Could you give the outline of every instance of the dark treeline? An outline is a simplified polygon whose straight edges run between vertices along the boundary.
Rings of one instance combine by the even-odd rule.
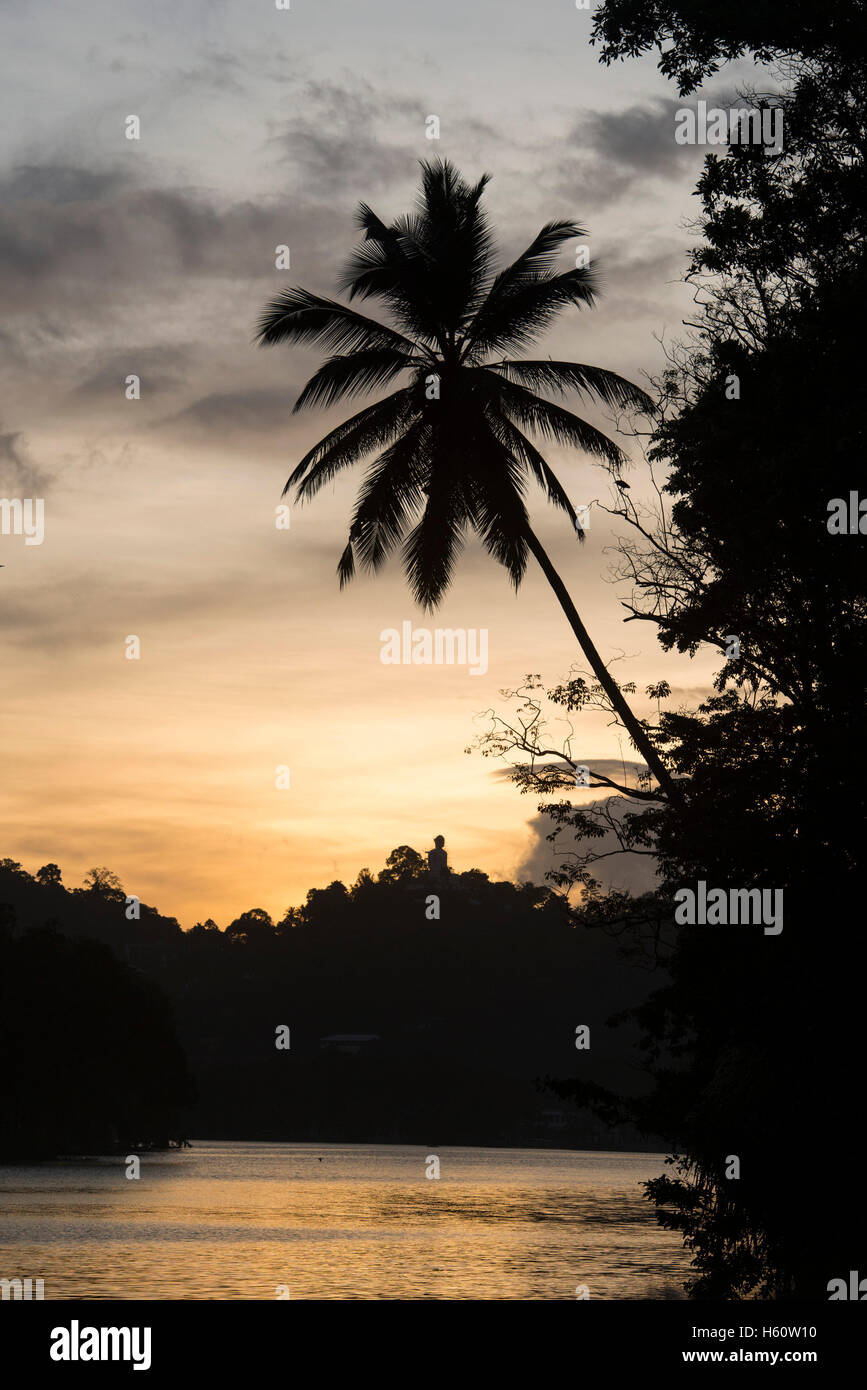
[[[209,919],[187,931],[142,903],[137,910],[109,870],[92,870],[82,888],[65,889],[57,865],[46,865],[33,877],[11,860],[0,861],[0,902],[7,904],[3,951],[3,1051],[17,1060],[3,1071],[3,1153],[83,1152],[198,1137],[325,1141],[651,1146],[628,1124],[612,1130],[589,1112],[561,1102],[543,1084],[544,1077],[571,1075],[576,1057],[576,1028],[589,1026],[593,1048],[580,1054],[598,1084],[635,1089],[628,1031],[605,1028],[607,1016],[646,993],[648,973],[623,962],[605,935],[584,930],[549,889],[491,881],[477,870],[434,880],[420,854],[402,845],[375,877],[364,869],[354,883],[312,890],[276,924],[262,909],[247,910],[222,930]]]
[[[69,938],[53,927],[36,928],[18,936],[8,907],[0,910],[0,1158],[110,1152],[163,1147],[179,1140],[194,1090],[165,997],[151,981],[122,964],[108,947],[94,940]]]

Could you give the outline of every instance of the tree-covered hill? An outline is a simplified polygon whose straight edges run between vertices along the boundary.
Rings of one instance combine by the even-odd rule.
[[[641,1145],[641,1136],[627,1127],[611,1132],[597,1119],[562,1102],[540,1084],[545,1076],[574,1076],[633,1092],[643,1086],[632,1055],[630,1029],[605,1027],[608,1016],[645,996],[648,974],[621,961],[610,938],[582,926],[557,895],[535,885],[492,882],[479,870],[432,879],[420,854],[401,845],[376,877],[364,869],[350,887],[338,882],[311,892],[276,924],[262,909],[247,910],[222,930],[209,919],[184,933],[176,921],[141,903],[138,920],[117,878],[107,870],[92,870],[82,888],[66,889],[54,864],[30,875],[11,860],[0,861],[0,897],[18,923],[8,951],[27,970],[34,1011],[39,997],[38,954],[48,953],[48,991],[57,954],[66,952],[76,968],[62,1014],[82,1064],[88,1049],[111,1050],[139,1075],[160,1063],[140,1028],[118,1016],[108,976],[160,991],[170,1003],[199,1096],[187,1129],[203,1137],[516,1144]],[[34,1096],[53,1084],[49,1049],[37,1053],[27,1074]],[[16,1017],[17,1046],[26,1053],[27,1019]],[[589,1025],[589,1047],[576,1048],[576,1029]],[[88,1029],[76,1008],[76,996],[87,1001]],[[48,1019],[54,994],[38,1010]],[[99,1091],[90,1092],[98,1115]],[[91,1029],[106,1029],[102,1043]]]

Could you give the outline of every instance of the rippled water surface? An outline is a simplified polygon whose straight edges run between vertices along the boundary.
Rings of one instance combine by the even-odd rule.
[[[280,1286],[301,1299],[575,1299],[578,1285],[586,1285],[592,1299],[678,1299],[687,1263],[678,1236],[660,1229],[639,1185],[664,1170],[663,1155],[470,1148],[439,1148],[440,1179],[426,1178],[428,1152],[417,1147],[200,1142],[188,1151],[142,1156],[140,1180],[127,1179],[125,1162],[117,1157],[0,1168],[0,1277],[44,1278],[46,1299],[274,1299]]]

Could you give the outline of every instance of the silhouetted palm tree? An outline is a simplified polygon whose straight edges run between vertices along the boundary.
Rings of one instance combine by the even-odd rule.
[[[595,278],[587,267],[557,273],[555,260],[564,242],[587,235],[575,222],[549,222],[515,262],[495,276],[491,268],[493,240],[480,202],[488,175],[471,188],[448,161],[425,163],[418,209],[387,226],[363,203],[357,217],[366,239],[348,264],[341,286],[353,298],[380,297],[396,327],[377,322],[342,304],[295,288],[283,292],[265,309],[256,338],[261,345],[316,342],[334,352],[303,388],[294,411],[386,387],[404,375],[409,382],[331,430],[297,465],[283,492],[295,485],[297,499],[310,498],[341,470],[371,456],[338,570],[342,587],[354,574],[356,555],[367,569],[377,570],[394,547],[402,542],[404,568],[415,598],[426,610],[437,606],[448,586],[466,531],[474,531],[519,587],[531,551],[553,588],[594,673],[659,783],[670,791],[670,777],[657,752],[595,648],[560,577],[530,525],[523,497],[528,476],[537,479],[551,503],[565,511],[583,540],[575,511],[554,473],[525,431],[558,444],[578,447],[617,469],[625,461],[621,448],[591,424],[535,392],[592,394],[613,407],[651,408],[650,398],[634,384],[603,368],[549,360],[517,360],[506,355],[532,343],[567,305],[593,305]]]

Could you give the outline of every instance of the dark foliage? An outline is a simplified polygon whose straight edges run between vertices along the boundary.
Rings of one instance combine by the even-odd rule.
[[[108,947],[92,940],[73,940],[50,925],[16,934],[13,914],[6,908],[0,950],[0,1158],[40,1158],[58,1155],[136,1151],[166,1145],[183,1137],[194,1092],[168,1004],[158,987],[119,961]]]
[[[688,94],[728,61],[746,54],[764,62],[787,56],[821,60],[831,64],[847,61],[857,68],[867,49],[867,11],[862,0],[828,0],[820,6],[809,0],[755,0],[721,5],[717,0],[605,0],[594,18],[593,39],[602,45],[601,53],[604,63],[657,49],[661,72],[677,81],[682,94]]]
[[[28,1014],[14,1025],[22,1054],[32,1031],[43,1037],[22,1074],[33,1126],[49,1107],[55,1077],[52,1009],[74,1055],[73,1074],[61,1073],[73,1099],[57,1120],[58,1132],[83,1136],[61,1146],[86,1146],[84,1130],[66,1129],[77,1109],[99,1121],[116,1115],[99,1090],[100,1062],[136,1078],[118,1130],[133,1116],[151,1114],[137,1086],[151,1064],[167,1098],[179,1098],[166,1076],[166,1054],[131,1017],[123,1026],[115,1008],[128,1008],[110,980],[129,975],[94,939],[107,943],[136,969],[137,988],[152,980],[170,999],[199,1097],[186,1132],[213,1138],[617,1146],[643,1143],[632,1127],[613,1135],[587,1111],[573,1114],[541,1087],[541,1077],[567,1068],[579,1023],[593,1027],[592,1074],[600,1084],[631,1086],[630,1039],[604,1026],[615,1007],[646,995],[647,974],[620,961],[612,943],[575,926],[563,903],[546,888],[491,881],[479,870],[450,875],[446,884],[431,880],[423,857],[400,845],[376,878],[364,870],[350,888],[339,882],[312,891],[276,924],[259,908],[243,913],[222,931],[210,919],[187,932],[142,904],[140,921],[127,920],[123,898],[47,885],[6,861],[0,865],[0,896],[14,903],[22,928],[51,916],[75,942],[31,932],[12,943],[34,963],[44,948],[49,985],[54,957],[62,951],[96,973],[83,982],[72,972],[70,994],[60,1009],[52,987],[38,1005],[38,972],[26,993]],[[275,1046],[280,1025],[290,1028],[290,1049]],[[429,918],[431,894],[440,898],[440,920]],[[86,1004],[88,1024],[77,1009],[76,992]]]
[[[664,1134],[677,1156],[674,1174],[650,1185],[664,1222],[681,1230],[696,1259],[692,1292],[699,1297],[825,1298],[828,1281],[863,1263],[864,1229],[857,1122],[865,965],[862,913],[867,766],[862,717],[867,699],[867,537],[829,532],[829,504],[863,485],[865,429],[859,393],[866,365],[857,311],[866,291],[863,86],[844,69],[805,67],[791,97],[796,139],[777,163],[740,148],[708,161],[701,185],[704,240],[692,259],[700,306],[697,339],[676,349],[659,391],[663,420],[653,436],[650,458],[668,467],[667,516],[656,529],[627,501],[619,509],[638,539],[625,545],[623,575],[633,581],[632,617],[656,625],[663,647],[691,652],[737,634],[741,651],[720,669],[716,694],[698,709],[662,712],[658,735],[679,774],[685,806],[634,807],[633,844],[655,844],[662,873],[656,918],[672,922],[673,896],[679,887],[772,888],[784,891],[784,930],[774,937],[755,927],[683,926],[664,955],[669,978],[637,1012],[655,1088],[635,1104],[574,1081],[560,1091]],[[586,837],[588,815],[564,804],[557,813],[560,826]],[[635,934],[648,931],[647,903],[633,912]],[[592,844],[576,864],[576,878],[592,864]],[[727,1174],[731,1154],[740,1159],[741,1177]]]

